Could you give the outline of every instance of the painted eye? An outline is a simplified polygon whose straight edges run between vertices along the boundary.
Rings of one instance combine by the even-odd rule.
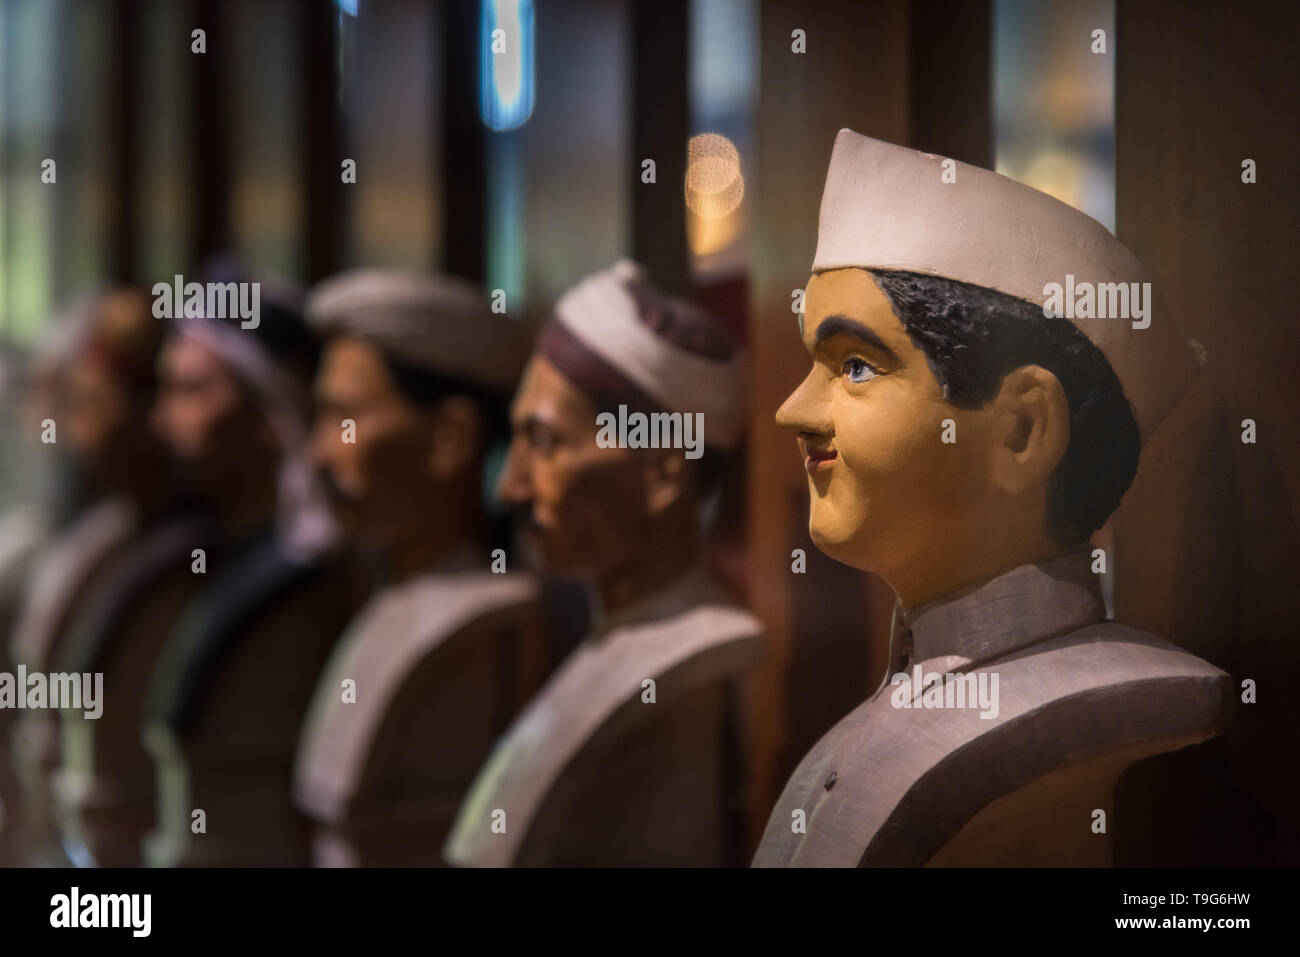
[[[526,429],[528,443],[534,450],[542,454],[548,454],[554,451],[558,444],[557,437],[550,431],[540,426],[534,424]]]
[[[862,359],[855,357],[850,357],[844,361],[842,370],[851,382],[862,383],[874,378],[877,373]]]

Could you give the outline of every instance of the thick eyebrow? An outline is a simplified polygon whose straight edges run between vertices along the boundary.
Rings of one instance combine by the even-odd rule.
[[[819,345],[825,340],[837,334],[847,334],[861,340],[895,362],[901,362],[895,352],[887,346],[879,336],[865,325],[844,315],[836,314],[824,318],[816,330],[815,344]]]
[[[535,428],[543,428],[552,432],[556,431],[553,425],[534,411],[530,411],[525,414],[511,417],[512,429],[518,431],[523,431]]]

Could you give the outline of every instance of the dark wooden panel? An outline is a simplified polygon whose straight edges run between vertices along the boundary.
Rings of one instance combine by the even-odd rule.
[[[1238,706],[1236,723],[1221,744],[1170,757],[1159,772],[1145,768],[1126,783],[1148,833],[1135,836],[1134,860],[1157,859],[1203,862],[1265,862],[1300,848],[1300,778],[1287,741],[1300,719],[1295,629],[1300,617],[1300,445],[1295,439],[1300,423],[1300,349],[1290,277],[1300,233],[1295,106],[1300,100],[1300,75],[1293,63],[1300,7],[1282,0],[1237,7],[1217,2],[1119,2],[1116,29],[1117,233],[1149,267],[1175,316],[1208,353],[1205,380],[1151,440],[1135,484],[1115,520],[1117,617],[1162,634],[1259,686],[1259,704]],[[1257,421],[1258,443],[1241,443],[1241,420]],[[1258,183],[1242,183],[1242,161],[1256,160]]]
[[[444,101],[441,113],[444,125],[440,142],[444,151],[443,168],[444,254],[443,270],[452,274],[479,281],[486,276],[486,129],[480,120],[478,103],[479,39],[479,4],[473,0],[442,0],[437,13],[443,18],[441,27],[443,76],[441,88]]]
[[[109,249],[109,273],[116,282],[131,282],[139,279],[136,252],[138,248],[139,150],[138,111],[134,99],[141,58],[141,23],[138,0],[116,0],[111,30],[116,75],[112,103],[114,122],[115,150],[113,204],[113,242]]]
[[[228,208],[232,182],[226,77],[230,59],[229,49],[230,33],[224,22],[221,5],[217,0],[193,0],[193,25],[206,31],[206,54],[192,56],[192,88],[194,92],[194,106],[189,120],[190,154],[194,166],[189,181],[193,191],[194,227],[191,262],[196,265],[212,255],[228,249],[231,238],[231,226]]]
[[[990,108],[992,75],[991,50],[992,13],[990,0],[913,0],[911,5],[910,64],[911,130],[909,146],[987,168],[993,168],[994,149]]]
[[[340,165],[344,156],[342,126],[337,93],[340,81],[337,73],[338,51],[337,12],[331,4],[305,4],[298,11],[304,72],[297,80],[301,105],[300,118],[305,164],[304,171],[305,207],[304,211],[305,281],[314,284],[337,271],[342,266],[344,197]]]
[[[637,173],[636,185],[640,186],[639,171],[643,158],[656,159],[656,186],[632,189],[631,257],[645,265],[658,286],[677,295],[687,291],[688,262],[684,197],[686,146],[690,132],[688,90],[688,3],[684,0],[658,0],[654,3],[633,3],[631,13],[631,127],[632,169]]]

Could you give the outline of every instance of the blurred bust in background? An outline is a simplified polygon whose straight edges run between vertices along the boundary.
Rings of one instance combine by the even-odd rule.
[[[39,373],[48,413],[42,421],[42,448],[59,452],[58,468],[67,472],[83,506],[40,552],[12,632],[11,649],[14,664],[39,673],[55,671],[79,619],[94,605],[94,598],[135,545],[152,533],[173,504],[165,449],[148,427],[148,416],[157,390],[156,361],[164,335],[142,291],[121,286],[86,298],[65,319],[58,359]],[[15,733],[15,763],[25,781],[23,832],[27,863],[64,862],[55,827],[50,779],[60,759],[59,712],[53,709],[24,711]]]
[[[207,520],[201,555],[191,552],[188,564],[203,583],[180,612],[156,656],[145,702],[146,745],[154,760],[158,792],[158,826],[147,846],[146,859],[155,864],[302,864],[308,861],[308,827],[292,803],[292,766],[297,737],[314,685],[342,628],[363,597],[348,557],[337,550],[337,535],[304,450],[310,425],[310,377],[319,359],[319,345],[301,318],[301,297],[293,289],[262,280],[259,322],[246,329],[238,321],[204,316],[170,320],[172,335],[163,353],[161,391],[154,420],[181,463],[183,481]],[[253,283],[260,280],[224,262],[210,268],[206,279]]]
[[[320,865],[427,865],[440,863],[440,850],[460,800],[505,724],[541,683],[543,655],[538,583],[530,576],[507,571],[505,552],[493,553],[494,521],[484,501],[484,471],[490,455],[506,433],[505,404],[527,352],[526,327],[518,320],[491,312],[483,295],[469,283],[449,277],[360,269],[324,282],[308,299],[307,317],[327,342],[316,384],[317,414],[310,451],[343,529],[369,560],[375,593],[349,626],[319,684],[298,750],[295,789],[298,806],[313,820],[313,859]]]
[[[704,563],[705,510],[722,464],[742,432],[744,387],[741,351],[719,320],[654,288],[640,267],[624,261],[583,281],[561,299],[530,363],[512,407],[513,439],[500,483],[500,496],[514,507],[538,557],[553,571],[582,577],[592,593],[595,626],[511,727],[477,780],[460,813],[444,853],[456,865],[625,865],[738,863],[743,774],[737,766],[736,680],[762,656],[761,626],[714,578]],[[685,424],[689,418],[704,443],[703,455],[690,455]],[[653,447],[643,447],[651,421],[663,427]],[[619,422],[641,424],[639,437],[615,427]]]

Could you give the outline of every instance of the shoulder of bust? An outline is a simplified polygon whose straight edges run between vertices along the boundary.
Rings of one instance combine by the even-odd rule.
[[[621,626],[582,642],[513,724],[492,755],[466,799],[443,855],[457,865],[501,866],[513,862],[541,805],[571,762],[601,736],[615,718],[640,702],[646,678],[656,681],[657,694],[671,698],[735,676],[756,665],[764,650],[762,625],[756,617],[743,609],[722,603],[707,603],[664,618]],[[489,808],[510,808],[511,823],[508,834],[489,834],[484,828]],[[664,712],[647,708],[635,713],[644,721]]]
[[[446,575],[429,575],[377,592],[355,616],[335,652],[332,663],[349,669],[378,667],[381,672],[369,677],[390,680],[489,615],[528,608],[539,598],[537,579],[524,575],[496,575],[482,571]]]
[[[605,642],[633,646],[655,657],[682,658],[708,654],[733,646],[751,648],[762,645],[763,629],[761,621],[746,609],[729,604],[711,603],[692,608],[682,613],[661,619],[619,627],[610,633]]]
[[[567,696],[570,685],[582,688],[580,695],[588,707],[608,712],[641,694],[643,679],[670,680],[679,690],[743,672],[759,663],[765,650],[762,622],[743,608],[719,603],[702,605],[662,619],[626,625],[587,640],[562,666],[541,696],[550,691]]]
[[[973,669],[964,678],[991,692],[977,707],[952,707],[938,694],[928,707],[923,696],[900,705],[887,685],[834,726],[798,765],[773,813],[756,863],[819,863],[832,856],[840,864],[871,863],[921,864],[975,812],[995,799],[1060,768],[1147,747],[1150,753],[1173,749],[1221,734],[1231,719],[1232,679],[1226,672],[1156,636],[1127,626],[1103,622],[1035,645]],[[788,836],[790,810],[797,808],[837,821],[837,827],[799,836]],[[820,793],[834,772],[834,788]]]
[[[334,650],[318,684],[301,733],[295,771],[295,792],[300,806],[327,821],[341,815],[359,781],[368,751],[391,707],[411,679],[426,664],[433,668],[436,657],[475,638],[485,628],[524,616],[539,596],[538,582],[530,576],[471,572],[446,575],[429,575],[379,592],[362,608]],[[353,680],[365,692],[346,704],[340,692],[344,678]]]

